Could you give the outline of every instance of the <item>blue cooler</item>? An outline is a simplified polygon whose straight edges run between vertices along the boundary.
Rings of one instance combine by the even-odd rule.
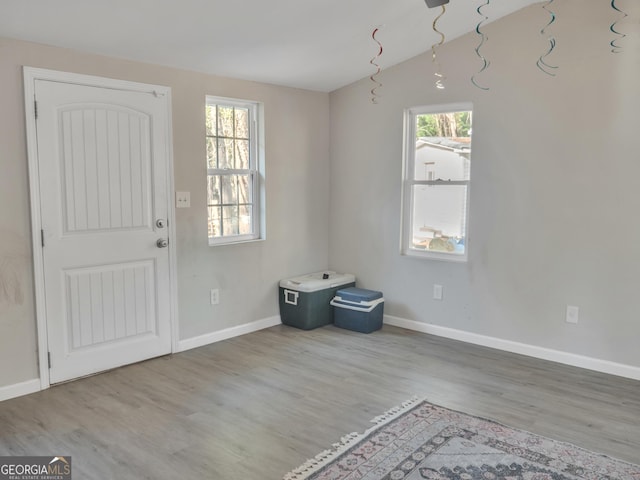
[[[383,321],[383,316],[384,300],[382,292],[352,287],[338,290],[335,297],[331,301],[331,305],[335,306],[334,315],[334,322],[336,326],[347,329],[363,333],[370,333],[381,328]]]

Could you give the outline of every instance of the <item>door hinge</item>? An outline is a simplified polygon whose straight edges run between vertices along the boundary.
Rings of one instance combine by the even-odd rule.
[[[45,230],[41,229],[41,244],[43,248],[45,245],[44,231]]]
[[[48,367],[50,370],[51,366],[51,356],[50,352],[47,352],[48,363]]]
[[[36,100],[34,100],[34,111],[35,117],[37,120],[38,116],[38,105]]]

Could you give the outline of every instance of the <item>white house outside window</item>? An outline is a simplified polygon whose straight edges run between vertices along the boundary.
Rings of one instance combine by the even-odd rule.
[[[402,253],[406,255],[447,260],[466,261],[468,248],[468,216],[471,150],[472,104],[451,104],[438,106],[412,108],[405,111],[404,172],[403,190]]]
[[[206,96],[206,140],[208,223],[208,236],[210,245],[248,241],[262,238],[261,198],[262,176],[259,158],[258,137],[260,130],[258,124],[259,105],[253,102]]]

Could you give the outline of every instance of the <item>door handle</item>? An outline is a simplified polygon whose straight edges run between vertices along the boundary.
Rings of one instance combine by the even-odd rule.
[[[166,248],[168,245],[168,240],[166,239],[162,239],[162,238],[157,240],[156,244],[158,248]]]

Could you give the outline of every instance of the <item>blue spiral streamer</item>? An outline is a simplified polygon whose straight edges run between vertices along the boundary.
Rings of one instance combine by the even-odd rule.
[[[477,13],[484,17],[479,22],[476,27],[475,31],[481,38],[480,42],[475,49],[477,56],[482,60],[483,64],[482,68],[475,74],[471,77],[471,81],[474,86],[483,90],[489,90],[489,88],[479,85],[476,81],[475,77],[487,69],[490,63],[480,52],[481,48],[488,39],[488,38],[484,32],[480,30],[481,25],[489,18],[482,13],[482,8],[490,4],[490,0],[486,0],[486,3],[481,5],[477,9]]]
[[[442,45],[445,41],[445,36],[442,32],[437,29],[437,23],[440,18],[445,14],[446,9],[445,5],[442,5],[442,9],[440,14],[435,18],[432,24],[433,31],[440,35],[441,38],[439,43],[435,43],[431,46],[432,54],[432,61],[436,67],[436,71],[433,75],[437,78],[435,84],[438,89],[444,89],[445,87],[443,81],[446,77],[441,73],[441,69],[439,61],[437,59],[436,48]]]
[[[545,58],[552,53],[556,45],[556,41],[554,37],[550,35],[548,39],[550,44],[550,47],[547,52],[540,56],[536,64],[540,70],[547,74],[551,76],[557,75],[548,69],[557,69],[559,66],[553,66],[546,63]],[[550,0],[542,7],[549,13],[551,17],[549,23],[539,32],[543,35],[546,34],[546,30],[555,22],[556,18],[555,13],[546,7],[549,7],[554,0]]]
[[[620,18],[612,23],[610,27],[611,32],[618,36],[618,38],[613,39],[610,43],[612,53],[620,53],[622,48],[617,42],[625,38],[626,34],[620,32],[616,29],[616,25],[621,21],[629,15],[617,7],[616,0],[611,0],[611,6],[613,9],[621,14]]]

